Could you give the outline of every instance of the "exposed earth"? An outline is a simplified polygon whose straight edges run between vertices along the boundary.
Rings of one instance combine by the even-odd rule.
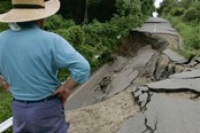
[[[183,47],[182,40],[177,32],[171,27],[169,22],[161,18],[149,18],[140,29],[135,29],[131,31],[127,41],[116,51],[115,55],[113,55],[114,61],[102,66],[98,71],[93,74],[88,82],[76,89],[70,97],[66,106],[66,110],[67,120],[71,123],[69,133],[200,133],[200,97],[200,58],[198,56],[188,60],[176,52]]]

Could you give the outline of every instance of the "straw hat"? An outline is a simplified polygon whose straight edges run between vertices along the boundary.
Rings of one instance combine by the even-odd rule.
[[[48,17],[54,14],[59,10],[60,6],[60,1],[58,0],[12,0],[12,4],[14,8],[9,11],[9,12],[2,14],[0,14],[0,22],[8,23],[21,22],[25,22],[37,20]]]

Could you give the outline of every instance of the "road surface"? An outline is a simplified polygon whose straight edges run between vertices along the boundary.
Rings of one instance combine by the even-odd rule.
[[[146,44],[145,46],[141,44],[141,48],[132,56],[127,57],[117,56],[114,63],[105,65],[98,71],[92,75],[90,80],[85,84],[79,87],[71,96],[66,106],[67,108],[66,114],[71,126],[69,133],[149,133],[200,133],[200,100],[199,96],[200,90],[200,70],[199,57],[195,57],[192,61],[188,61],[182,56],[178,54],[169,47],[160,52],[155,49],[150,45]],[[168,34],[176,36],[178,34],[170,25],[168,21],[161,18],[149,18],[139,30],[142,32]]]

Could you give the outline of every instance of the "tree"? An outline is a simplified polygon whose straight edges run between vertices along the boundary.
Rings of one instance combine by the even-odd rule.
[[[160,6],[157,10],[158,13],[161,14],[168,14],[172,8],[176,7],[180,4],[178,0],[163,0],[163,1],[160,5]]]
[[[66,18],[72,18],[77,24],[81,24],[85,23],[92,22],[93,19],[96,19],[102,22],[104,22],[107,20],[108,20],[116,13],[115,0],[61,0],[61,9],[59,13]]]
[[[155,9],[154,5],[154,1],[152,0],[143,0],[141,4],[141,10],[144,15],[148,15],[148,16],[152,14],[152,13]]]
[[[141,12],[141,2],[137,0],[116,0],[116,3],[115,4],[117,8],[117,11],[120,15],[125,16],[129,14],[140,14]]]
[[[5,12],[12,8],[11,2],[7,0],[1,0],[0,3],[0,14]]]

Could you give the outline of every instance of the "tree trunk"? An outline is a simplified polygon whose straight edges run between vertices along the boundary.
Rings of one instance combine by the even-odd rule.
[[[88,10],[89,4],[89,0],[86,0],[85,10],[84,17],[84,24],[88,23]]]

